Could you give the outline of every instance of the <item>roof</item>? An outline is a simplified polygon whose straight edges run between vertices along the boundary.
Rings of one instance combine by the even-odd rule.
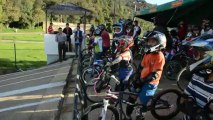
[[[152,22],[152,18],[157,16],[158,17],[162,17],[160,18],[167,23],[164,23],[168,26],[173,26],[177,25],[178,22],[182,20],[189,23],[195,24],[199,24],[200,21],[205,17],[209,18],[209,19],[213,20],[213,7],[212,9],[213,1],[211,0],[178,0],[171,2],[157,6],[154,7],[149,9],[142,9],[136,13],[135,17],[141,18],[145,20],[150,21]]]
[[[47,8],[46,7],[47,13],[52,14],[68,15],[84,15],[85,13],[89,14],[87,13],[91,13],[93,12],[89,10],[74,4],[70,3],[67,3],[63,4],[58,4],[52,5]]]

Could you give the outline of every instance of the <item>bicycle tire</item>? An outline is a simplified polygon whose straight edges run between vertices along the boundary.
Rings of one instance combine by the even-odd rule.
[[[98,103],[102,102],[106,95],[106,90],[101,91],[100,93],[96,93],[94,90],[94,85],[87,85],[85,90],[85,94],[88,101],[90,101],[92,103]]]
[[[176,80],[178,88],[182,91],[184,91],[184,90],[187,86],[190,81],[192,76],[190,72],[190,70],[189,72],[185,66],[178,74]]]
[[[81,52],[83,56],[84,55],[88,54],[89,50],[87,47],[85,50],[84,48]]]
[[[167,79],[172,80],[176,80],[177,76],[177,72],[178,74],[182,68],[182,66],[180,62],[178,61],[170,61],[165,67],[164,71],[164,75]]]
[[[87,58],[83,60],[81,64],[82,68],[83,69],[89,66],[90,64],[90,58]]]
[[[83,81],[86,81],[84,82],[88,85],[94,85],[94,83],[92,84],[92,80],[95,80],[93,79],[99,75],[99,71],[97,69],[90,67],[88,67],[84,69],[82,73],[82,77]],[[89,77],[91,78],[87,78],[87,72],[88,73],[89,73],[88,75],[90,75],[93,73],[91,71],[91,74],[90,74],[90,72],[93,68],[94,70],[94,71],[93,75],[94,73],[93,78]]]
[[[86,54],[82,56],[81,61],[83,61],[83,60],[91,57],[91,54]]]
[[[98,120],[96,119],[93,117],[97,117],[95,116],[99,117],[100,116],[94,115],[91,116],[94,118],[91,118],[87,116],[91,113],[91,111],[98,109],[102,108],[101,109],[105,106],[102,106],[105,104],[101,103],[98,103],[100,104],[94,103],[96,104],[91,105],[85,110],[85,114],[83,114],[82,119],[83,120],[91,120],[93,119]],[[107,111],[111,111],[113,114],[112,115],[114,116],[114,120],[119,120],[119,114],[116,108],[115,107],[110,105],[110,106],[107,107]],[[106,120],[112,120],[108,117],[106,117]],[[97,119],[100,120],[102,119],[99,118]]]
[[[151,110],[150,110],[152,115],[157,119],[162,120],[167,120],[172,118],[178,114],[180,110],[179,111],[178,102],[178,98],[179,98],[181,93],[179,93],[181,92],[175,89],[168,89],[166,90],[165,90],[159,93],[155,96],[154,97],[151,102]],[[164,101],[166,100],[161,99],[161,97],[169,93],[173,93],[177,95],[177,98],[175,103],[176,107],[173,112],[170,113],[166,115],[161,115],[156,111],[157,109],[157,105],[158,105],[160,101]],[[170,103],[168,108],[171,109],[171,106]],[[167,99],[166,101],[167,103],[169,103]],[[163,112],[164,113],[169,113],[167,112]],[[161,108],[161,113],[162,111],[162,110]],[[170,98],[169,100],[171,100]]]

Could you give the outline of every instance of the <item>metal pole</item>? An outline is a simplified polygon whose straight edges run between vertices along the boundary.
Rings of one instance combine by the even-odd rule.
[[[45,23],[45,31],[47,34],[47,7],[45,13],[46,14]]]
[[[114,15],[113,22],[115,22],[115,1],[117,0],[114,0]]]
[[[135,21],[135,12],[137,11],[136,0],[135,2],[135,6],[133,14],[133,21]]]
[[[16,48],[15,39],[13,39],[14,45],[14,57],[15,61],[14,59],[15,69],[18,70],[16,57]]]

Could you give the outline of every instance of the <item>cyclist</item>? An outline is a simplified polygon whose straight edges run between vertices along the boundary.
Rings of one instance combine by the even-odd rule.
[[[102,56],[103,49],[102,45],[103,41],[101,37],[101,32],[102,32],[100,28],[98,27],[97,27],[94,32],[95,38],[93,45],[95,50],[94,49],[95,55],[95,60],[100,60],[101,58],[101,54]]]
[[[212,101],[211,103],[209,102],[213,100],[213,66],[211,60],[213,48],[213,44],[211,39],[205,40],[198,40],[200,39],[193,41],[190,43],[190,47],[191,46],[198,50],[199,56],[200,59],[204,58],[204,55],[205,51],[208,51],[207,54],[210,55],[209,59],[208,59],[202,63],[200,64],[206,64],[206,62],[211,63],[209,64],[208,64],[204,67],[200,69],[192,71],[192,79],[185,90],[184,93],[186,93],[186,95],[182,96],[180,104],[181,111],[185,114],[183,119],[186,120],[207,120],[210,118],[206,118],[207,114],[211,112],[212,115],[213,109],[213,105]],[[213,116],[212,118],[209,119],[213,119]],[[186,108],[187,106],[187,110]]]
[[[128,81],[133,72],[133,68],[129,64],[132,58],[132,56],[130,48],[131,47],[133,46],[133,42],[132,40],[128,40],[128,38],[122,38],[118,41],[118,45],[119,44],[117,49],[120,49],[117,51],[119,51],[116,56],[115,61],[114,59],[111,63],[107,63],[106,67],[107,66],[111,66],[115,64],[119,63],[119,67],[118,71],[119,75],[119,79],[121,82],[122,83],[118,86],[116,86],[115,90],[118,91],[123,91],[126,84],[128,84]]]
[[[209,102],[213,100],[213,67],[211,67],[209,73],[211,70],[211,73],[210,74],[206,73],[205,75],[202,71],[202,74],[199,72],[194,73],[192,77],[192,79],[185,90],[186,95],[181,97],[181,102],[179,107],[180,107],[182,112],[186,114],[184,115],[183,119],[186,120],[209,120],[206,118],[206,114],[210,113],[208,112],[213,112],[213,103],[212,103],[209,105],[207,105]],[[211,118],[212,120],[213,118],[213,117]]]
[[[164,63],[165,65],[165,58],[161,50],[166,48],[166,38],[164,34],[160,32],[154,31],[151,32],[146,35],[147,45],[145,49],[145,54],[142,61],[141,62],[141,73],[140,78],[139,78],[132,82],[131,92],[137,92],[140,99],[141,103],[144,107],[140,110],[140,113],[145,113],[146,111],[147,102],[149,101],[150,97],[154,95],[159,83],[162,74]],[[126,109],[127,119],[131,120],[131,115],[133,110],[133,106],[129,105],[128,104]],[[128,96],[130,97],[128,99],[130,103],[133,103],[138,99],[132,96]],[[137,120],[145,119],[144,118],[142,114],[141,114],[137,116]]]

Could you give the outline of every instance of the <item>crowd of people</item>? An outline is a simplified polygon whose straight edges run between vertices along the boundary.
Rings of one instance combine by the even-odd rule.
[[[187,43],[193,41],[196,37],[208,34],[213,34],[213,30],[210,24],[210,19],[203,19],[202,23],[200,27],[193,25],[187,25],[182,20],[178,25],[177,29],[173,29],[168,32],[165,26],[160,25],[158,20],[155,20],[155,28],[145,34],[146,49],[140,65],[138,66],[140,69],[139,74],[136,80],[131,83],[131,92],[137,92],[140,100],[144,107],[140,110],[141,114],[137,118],[138,120],[144,119],[144,113],[146,113],[146,107],[149,100],[155,93],[158,87],[163,71],[164,66],[169,58],[168,55],[173,55],[177,53],[181,50],[185,50],[188,56],[196,60],[200,60],[204,57],[205,51],[213,51],[213,47],[206,49],[202,49],[202,46],[183,46],[183,43]],[[137,21],[125,20],[120,19],[118,23],[113,24],[113,38],[120,38],[118,42],[116,47],[117,51],[116,52],[112,62],[106,64],[106,66],[112,66],[119,63],[118,75],[119,79],[122,84],[119,86],[117,86],[115,90],[119,91],[123,91],[126,85],[129,84],[129,79],[133,73],[133,69],[130,64],[132,62],[134,52],[136,52],[138,48],[138,41],[142,30]],[[190,107],[191,111],[194,111],[194,116],[187,114],[191,112],[186,112],[184,119],[188,120],[201,119],[197,116],[202,117],[203,110],[208,103],[213,100],[213,72],[202,74],[198,71],[193,71],[193,75],[192,80],[189,84],[184,93],[189,97],[184,97],[181,101],[182,108],[185,105],[194,105],[197,107]],[[113,42],[111,47],[110,36],[106,29],[105,25],[101,24],[96,27],[92,25],[90,29],[90,32],[87,36],[88,40],[87,44],[89,49],[94,49],[95,60],[99,60],[106,55],[106,52],[114,47]],[[56,40],[59,44],[59,56],[63,53],[60,51],[65,51],[64,47],[70,39],[70,35],[72,35],[72,29],[69,28],[69,24],[66,24],[66,28],[64,28],[63,33],[61,28],[59,28],[59,32],[56,36]],[[74,32],[76,57],[78,56],[81,51],[81,45],[83,38],[83,34],[81,30],[79,25],[77,25],[77,30]],[[133,106],[127,105],[126,110],[127,120],[132,120],[131,115],[133,110]],[[137,97],[128,96],[130,97],[128,99],[130,103],[135,103]],[[212,101],[207,109],[212,112],[213,110],[213,106]],[[128,36],[132,40],[126,40],[125,38],[121,38],[123,35]],[[210,70],[213,71],[213,67],[209,67]],[[52,31],[51,26],[48,30]],[[193,103],[188,101],[195,101]],[[61,61],[62,57],[59,57]],[[63,54],[63,59],[65,54]]]
[[[189,42],[193,41],[197,37],[203,35],[209,34],[213,34],[212,29],[210,25],[210,20],[204,19],[201,27],[193,25],[186,25],[182,20],[178,25],[177,29],[173,29],[169,32],[165,27],[155,24],[154,30],[147,33],[145,37],[146,44],[147,49],[139,67],[141,68],[139,77],[131,85],[132,87],[131,92],[137,92],[140,99],[140,101],[144,106],[140,111],[141,115],[137,116],[137,119],[144,119],[144,113],[146,113],[146,107],[149,100],[155,93],[160,82],[161,77],[163,72],[163,68],[166,62],[167,54],[176,54],[181,50],[185,50],[188,56],[196,60],[200,60],[204,57],[205,51],[212,51],[213,48],[207,49],[203,48],[203,46],[191,46],[183,45],[184,42]],[[121,20],[120,22],[113,25],[114,32],[113,36],[114,38],[119,37],[123,35],[129,36],[133,38],[130,42],[121,39],[118,44],[119,52],[117,52],[115,59],[110,63],[107,64],[107,66],[111,66],[115,64],[119,64],[119,79],[122,84],[115,90],[124,90],[126,84],[127,84],[130,77],[132,73],[132,69],[129,65],[133,56],[132,56],[131,52],[137,51],[138,39],[142,29],[138,26],[138,22],[134,20],[133,24],[128,24],[128,19],[124,22]],[[211,101],[213,100],[213,73],[208,73],[202,74],[198,71],[193,71],[193,75],[192,80],[189,84],[185,91],[185,92],[189,98],[182,100],[180,105],[184,105],[183,108],[188,105],[192,105],[197,106],[189,108],[197,114],[189,115],[186,111],[184,119],[188,120],[195,119],[201,119],[205,107],[208,103],[208,112],[213,110],[213,106]],[[97,41],[103,40],[101,33],[102,30],[94,29],[94,35],[99,37],[95,40],[94,45],[96,46],[98,42]],[[131,120],[131,114],[133,110],[133,106],[127,105],[126,111],[127,119]],[[128,97],[129,102],[134,103],[138,98],[130,96]],[[100,57],[101,53],[97,53],[96,59],[101,59]],[[190,102],[186,102],[189,101],[197,101],[192,104]],[[103,44],[98,44],[99,47],[103,46]],[[213,70],[213,67],[209,67],[208,69]],[[129,49],[133,46],[134,49]],[[209,101],[211,104],[209,105]]]
[[[48,33],[51,34],[56,34],[55,40],[58,44],[58,48],[59,60],[61,62],[64,60],[66,60],[66,52],[69,51],[69,52],[73,51],[72,47],[71,38],[71,34],[72,36],[74,32],[74,38],[75,54],[77,58],[79,54],[79,51],[81,51],[81,48],[84,35],[84,31],[81,29],[80,28],[80,23],[77,24],[76,29],[72,30],[72,29],[69,25],[69,23],[66,23],[66,28],[65,26],[63,30],[60,26],[58,29],[58,31],[54,31],[53,27],[53,23],[50,23],[49,27],[48,28]]]

